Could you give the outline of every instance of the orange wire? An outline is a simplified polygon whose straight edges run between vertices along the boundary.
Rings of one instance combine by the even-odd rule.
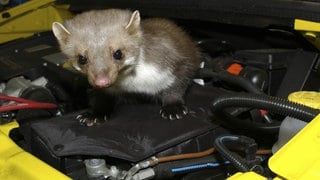
[[[215,148],[210,148],[210,149],[200,152],[195,153],[191,153],[175,155],[162,157],[159,157],[158,160],[159,163],[165,162],[178,160],[185,159],[189,159],[201,157],[211,154],[215,151]]]
[[[259,155],[267,155],[272,154],[272,150],[270,149],[261,149],[257,150],[256,154]]]
[[[175,155],[170,156],[160,157],[158,158],[158,162],[161,163],[170,161],[174,161],[178,160],[187,159],[197,158],[205,156],[212,154],[215,150],[215,148],[210,148],[210,149],[200,152],[195,153],[191,153]],[[259,155],[265,155],[272,154],[272,151],[269,149],[259,149],[261,150],[257,150],[256,154]]]

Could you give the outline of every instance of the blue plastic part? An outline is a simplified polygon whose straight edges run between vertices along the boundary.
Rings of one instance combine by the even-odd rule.
[[[197,170],[207,168],[213,168],[221,166],[221,165],[230,164],[230,161],[225,161],[224,163],[212,162],[201,164],[193,165],[182,167],[175,168],[171,169],[171,172],[174,173],[181,173],[181,172]]]

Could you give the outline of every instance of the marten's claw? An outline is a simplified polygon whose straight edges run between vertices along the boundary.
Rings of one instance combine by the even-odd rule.
[[[164,119],[174,120],[178,119],[182,119],[183,117],[184,116],[188,114],[188,110],[187,107],[182,104],[173,104],[171,105],[167,105],[162,107],[160,111],[161,117]]]
[[[103,123],[108,120],[107,119],[106,116],[101,117],[97,117],[91,113],[89,112],[85,112],[81,114],[80,113],[77,117],[76,115],[76,118],[81,125],[84,125],[89,127],[90,126],[98,125]]]

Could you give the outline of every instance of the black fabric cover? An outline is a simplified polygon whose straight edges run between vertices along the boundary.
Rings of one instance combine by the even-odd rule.
[[[173,121],[161,119],[159,112],[160,106],[147,104],[141,105],[125,105],[119,108],[116,112],[113,119],[103,124],[90,127],[80,125],[75,118],[80,112],[64,116],[36,122],[31,125],[32,131],[34,136],[40,139],[41,145],[45,144],[50,151],[56,156],[60,157],[65,156],[79,155],[102,156],[107,156],[135,162],[164,151],[175,153],[180,153],[168,150],[170,148],[180,144],[179,152],[188,151],[182,147],[187,148],[191,151],[203,150],[212,146],[213,141],[216,135],[214,130],[218,127],[210,123],[207,111],[211,96],[215,94],[211,88],[206,88],[195,86],[189,94],[188,99],[190,105],[188,105],[191,110],[190,115],[183,119]],[[205,105],[202,108],[199,104]],[[189,149],[192,145],[193,149]]]

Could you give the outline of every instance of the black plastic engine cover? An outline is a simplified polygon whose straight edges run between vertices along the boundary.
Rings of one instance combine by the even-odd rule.
[[[160,106],[151,104],[133,105],[125,105],[117,109],[116,113],[111,120],[103,124],[90,127],[80,125],[75,117],[81,112],[72,113],[72,114],[47,120],[31,123],[32,133],[31,151],[36,154],[42,154],[46,148],[52,156],[61,157],[82,155],[97,156],[106,156],[134,162],[142,160],[153,155],[162,155],[197,151],[206,149],[212,147],[214,139],[225,131],[210,122],[208,112],[211,96],[215,95],[212,88],[204,88],[196,85],[192,89],[188,96],[190,112],[188,116],[183,119],[171,121],[162,119],[159,113]],[[42,148],[38,146],[47,146]],[[36,152],[40,149],[42,152]]]

